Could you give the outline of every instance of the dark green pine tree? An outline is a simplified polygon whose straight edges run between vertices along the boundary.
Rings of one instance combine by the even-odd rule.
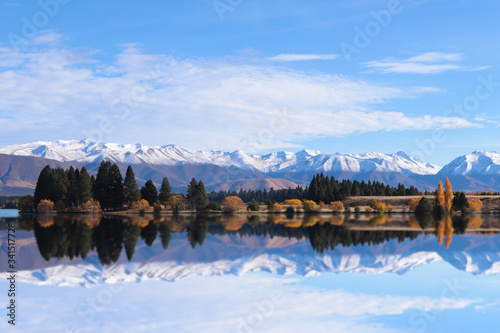
[[[118,166],[115,164],[113,164],[110,169],[109,179],[110,183],[109,183],[111,198],[111,206],[116,209],[123,207],[125,201],[124,196],[124,191],[123,178],[120,171]]]
[[[200,180],[196,187],[196,195],[195,202],[197,211],[201,211],[206,210],[206,209],[209,204],[209,200],[208,195],[205,188],[204,183]]]
[[[68,177],[66,171],[59,167],[53,171],[53,181],[52,194],[50,199],[55,203],[61,201],[67,205],[68,204],[67,195],[69,186]]]
[[[134,172],[131,166],[128,166],[124,182],[124,195],[125,203],[129,205],[133,202],[137,201],[141,199],[141,194],[136,181]]]
[[[141,189],[141,194],[142,198],[148,201],[149,205],[151,206],[158,201],[158,196],[157,189],[152,180],[148,180],[145,184]]]
[[[196,206],[196,188],[198,184],[195,178],[193,177],[188,186],[187,194],[186,197],[191,203],[191,209],[194,209]]]
[[[92,183],[91,178],[85,167],[82,167],[81,171],[79,173],[77,181],[78,191],[78,206],[82,205],[88,201],[92,198]]]
[[[468,200],[465,193],[464,192],[460,192],[456,195],[455,195],[452,201],[452,208],[454,211],[458,211],[465,212],[469,206]]]
[[[318,185],[317,176],[315,175],[311,181],[310,184],[309,188],[309,192],[308,199],[313,201],[318,202]]]
[[[171,196],[171,187],[169,183],[169,181],[167,177],[164,177],[162,181],[162,182],[158,198],[160,203],[161,204],[165,205],[168,200]]]
[[[99,167],[95,180],[93,190],[94,197],[100,204],[103,209],[111,208],[112,206],[111,194],[109,184],[110,184],[109,175],[110,175],[111,163],[109,162],[102,161]]]
[[[53,191],[53,173],[51,168],[48,164],[47,166],[43,168],[38,178],[34,194],[34,204],[35,210],[41,200],[50,199]]]
[[[76,172],[72,165],[68,170],[67,173],[68,182],[67,195],[67,201],[66,205],[69,206],[78,206],[78,192],[79,194],[78,183],[79,171],[80,170],[76,169]]]
[[[432,213],[433,209],[433,206],[432,201],[423,196],[416,208],[415,212],[417,216],[429,215]]]

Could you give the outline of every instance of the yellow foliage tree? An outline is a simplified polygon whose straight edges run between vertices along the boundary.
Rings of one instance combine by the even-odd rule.
[[[187,204],[187,200],[181,195],[176,195],[171,197],[170,197],[167,202],[167,206],[169,206],[171,210],[172,208],[173,213],[178,213],[185,208]]]
[[[268,208],[268,212],[282,212],[283,208],[280,204],[276,203],[275,203],[270,207]]]
[[[469,211],[481,211],[483,204],[481,200],[477,199],[473,198],[475,199],[470,199],[468,200],[469,206]]]
[[[386,210],[388,213],[392,213],[393,212],[393,208],[392,205],[387,205]]]
[[[408,207],[410,211],[414,212],[416,210],[416,206],[417,207],[420,200],[421,199],[411,199],[408,203]]]
[[[52,201],[48,200],[41,200],[37,207],[37,212],[41,214],[50,214],[54,208],[54,204]]]
[[[241,198],[240,198],[236,196],[230,196],[226,197],[222,200],[221,205],[223,208],[224,212],[231,213],[238,211],[241,206],[244,206],[244,203]]]
[[[149,202],[144,199],[141,199],[143,200],[133,202],[130,207],[132,208],[130,209],[136,210],[142,213],[144,213],[147,208],[148,210],[149,206]]]
[[[331,210],[335,213],[339,213],[343,211],[344,210],[344,206],[342,201],[334,201],[336,202],[331,202],[329,206]]]
[[[310,200],[306,200],[303,204],[303,208],[304,212],[317,212],[319,211],[319,207],[318,206],[314,201]]]
[[[453,193],[452,186],[448,178],[448,176],[445,181],[445,191],[444,195],[445,197],[445,204],[444,206],[445,210],[449,212],[451,210],[453,197]]]
[[[382,202],[378,202],[377,200],[373,199],[370,203],[370,208],[380,213],[385,213],[386,211],[386,204]]]
[[[442,207],[445,207],[445,195],[443,189],[443,185],[441,181],[440,180],[435,198],[435,204]]]
[[[83,204],[82,209],[87,212],[95,213],[100,211],[102,210],[100,205],[99,201],[93,199],[91,199],[86,202],[86,203]]]
[[[302,201],[298,199],[288,199],[283,202],[283,205],[296,206],[300,206],[302,205]]]

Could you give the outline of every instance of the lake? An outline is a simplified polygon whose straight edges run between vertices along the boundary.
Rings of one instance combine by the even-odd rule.
[[[488,331],[496,324],[500,306],[498,293],[500,265],[500,215],[449,216],[437,221],[431,218],[418,219],[412,215],[396,214],[378,216],[362,214],[338,215],[331,214],[286,216],[281,214],[237,215],[126,216],[94,215],[13,216],[12,212],[0,212],[0,269],[2,304],[7,304],[8,277],[7,252],[8,223],[16,222],[16,269],[18,320],[17,329],[28,332],[90,332],[165,332],[345,332],[466,332],[472,327],[479,331]],[[6,307],[2,306],[0,328],[7,328]]]

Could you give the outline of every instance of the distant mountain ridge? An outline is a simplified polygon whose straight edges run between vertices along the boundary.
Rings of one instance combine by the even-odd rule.
[[[294,153],[281,151],[263,155],[250,155],[242,151],[224,152],[216,150],[208,151],[195,151],[172,145],[153,147],[137,144],[121,144],[86,140],[75,140],[47,142],[38,142],[4,147],[0,147],[0,194],[13,193],[19,189],[19,194],[23,194],[34,188],[41,164],[51,164],[66,167],[70,165],[77,167],[85,166],[90,172],[96,172],[101,161],[105,160],[117,163],[124,172],[127,165],[132,165],[140,184],[150,178],[159,185],[163,176],[169,177],[174,189],[183,190],[192,177],[203,180],[209,190],[238,190],[242,188],[253,189],[293,187],[297,185],[307,186],[314,174],[321,173],[341,179],[380,181],[395,187],[399,182],[423,190],[436,188],[437,181],[449,176],[456,190],[477,191],[500,191],[500,154],[495,152],[482,152],[478,151],[459,157],[443,167],[420,161],[403,152],[391,154],[374,153],[358,154],[325,154],[317,151],[305,150]]]

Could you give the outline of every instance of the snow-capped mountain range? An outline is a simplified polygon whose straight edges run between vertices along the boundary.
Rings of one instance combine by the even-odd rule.
[[[438,166],[418,160],[403,152],[391,154],[374,153],[358,154],[325,154],[317,151],[305,150],[294,153],[281,151],[263,155],[250,155],[242,151],[224,152],[215,150],[209,151],[195,151],[173,145],[150,147],[139,144],[122,144],[98,142],[86,139],[81,141],[71,140],[67,141],[39,142],[4,147],[0,147],[0,185],[0,195],[3,186],[12,191],[19,187],[32,190],[34,183],[29,175],[15,173],[14,177],[8,173],[12,171],[12,163],[23,164],[23,158],[42,159],[64,167],[71,165],[79,167],[84,166],[91,171],[96,171],[101,160],[116,162],[124,171],[127,165],[132,165],[140,182],[151,179],[158,184],[165,175],[169,177],[174,187],[184,188],[192,177],[203,180],[209,189],[227,189],[277,187],[285,187],[308,184],[314,174],[321,172],[342,179],[380,181],[394,186],[401,182],[407,186],[415,186],[422,190],[436,188],[437,178],[451,177],[456,183],[454,188],[472,191],[485,190],[500,190],[500,154],[493,152],[475,152],[458,158],[442,168]],[[8,166],[5,161],[2,169],[1,156],[10,156]],[[37,170],[31,170],[35,175],[35,182],[38,175]],[[36,165],[48,164],[40,161]]]
[[[132,261],[128,261],[123,250],[118,262],[102,267],[95,251],[90,253],[85,260],[68,258],[44,260],[39,256],[36,240],[31,233],[23,232],[18,245],[21,265],[18,269],[17,277],[18,281],[42,285],[79,286],[89,287],[103,283],[136,282],[151,280],[162,280],[173,281],[193,276],[243,275],[249,272],[263,271],[278,275],[296,274],[302,276],[311,276],[326,273],[356,272],[370,274],[393,273],[401,275],[419,267],[435,262],[444,261],[458,269],[475,275],[495,275],[500,273],[500,261],[499,236],[487,237],[479,235],[455,236],[449,251],[439,245],[435,236],[429,235],[402,242],[392,240],[382,244],[351,247],[340,247],[321,253],[314,252],[307,240],[299,240],[277,237],[272,238],[260,237],[241,237],[237,235],[227,235],[223,236],[207,235],[203,246],[192,249],[184,233],[173,234],[167,252],[158,239],[150,248],[142,242],[137,245]],[[0,263],[0,278],[6,278],[6,269]]]
[[[62,162],[72,163],[89,164],[96,161],[104,160],[126,164],[174,165],[189,164],[212,164],[223,167],[237,167],[245,170],[262,172],[266,173],[293,170],[297,172],[313,170],[327,172],[338,171],[358,173],[369,170],[393,171],[405,174],[431,175],[437,173],[441,168],[437,166],[417,160],[403,152],[388,155],[378,153],[356,154],[323,154],[317,151],[305,150],[294,153],[282,151],[265,155],[249,155],[242,151],[224,152],[215,150],[209,151],[194,151],[173,145],[150,147],[139,144],[122,144],[97,142],[90,140],[76,141],[37,142],[0,148],[0,154],[4,154],[20,156],[35,156]]]

